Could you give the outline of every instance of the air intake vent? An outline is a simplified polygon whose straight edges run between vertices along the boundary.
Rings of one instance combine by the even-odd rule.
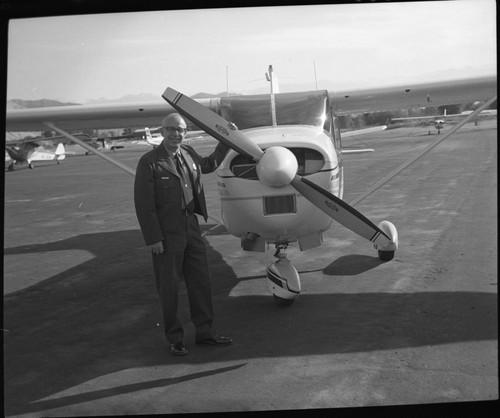
[[[264,211],[264,215],[269,215],[291,213],[296,213],[296,205],[295,194],[290,195],[272,196],[264,196],[263,199]]]

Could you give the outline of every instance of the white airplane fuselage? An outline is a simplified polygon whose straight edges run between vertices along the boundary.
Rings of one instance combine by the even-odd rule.
[[[286,243],[313,237],[321,238],[321,233],[329,228],[332,222],[331,218],[302,196],[292,186],[274,187],[267,186],[257,179],[236,177],[233,159],[239,155],[231,149],[217,170],[219,195],[223,222],[229,233],[238,237],[245,237],[250,233],[258,235],[268,243]],[[279,146],[298,151],[303,157],[298,158],[299,174],[304,174],[312,181],[342,199],[343,189],[342,168],[334,144],[328,134],[320,128],[300,125],[248,129],[244,133],[264,150],[274,146]]]
[[[443,128],[446,122],[446,121],[442,119],[439,119],[434,121],[435,128],[439,130]]]

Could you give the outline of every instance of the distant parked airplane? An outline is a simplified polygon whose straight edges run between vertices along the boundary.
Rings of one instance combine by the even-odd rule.
[[[450,119],[462,119],[471,114],[474,111],[465,111],[459,114],[447,114],[444,108],[444,114],[442,115],[413,117],[393,118],[391,122],[409,121],[416,120],[421,120],[425,123],[429,124],[433,124],[438,131],[439,135],[445,124],[450,122]],[[476,116],[474,120],[477,126],[479,118],[497,114],[497,109],[487,109],[482,111]],[[429,136],[431,133],[429,130]]]
[[[18,144],[14,144],[6,146],[6,151],[5,162],[10,163],[8,167],[9,171],[14,171],[14,166],[18,163],[28,163],[28,166],[31,170],[34,166],[33,161],[47,161],[56,160],[58,165],[61,160],[65,159],[66,153],[63,143],[59,143],[55,149],[56,150],[49,149],[34,142],[25,142]]]
[[[147,127],[143,129],[139,129],[135,131],[136,133],[143,132],[145,133],[146,141],[150,146],[155,147],[161,144],[163,140],[163,136],[160,132],[156,132],[162,128],[154,128],[153,131]],[[202,139],[208,137],[208,136],[204,131],[199,130],[195,131],[189,131],[184,139],[185,143],[189,143],[190,140],[197,139]]]

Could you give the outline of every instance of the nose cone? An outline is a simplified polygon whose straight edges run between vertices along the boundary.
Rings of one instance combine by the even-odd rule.
[[[261,182],[271,187],[282,187],[288,185],[297,173],[298,165],[296,158],[291,151],[283,147],[276,146],[266,149],[256,168],[258,177]]]

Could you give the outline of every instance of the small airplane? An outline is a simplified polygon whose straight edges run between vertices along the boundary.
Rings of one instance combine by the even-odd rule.
[[[50,161],[55,160],[59,164],[61,160],[65,159],[66,155],[71,153],[67,153],[63,144],[59,143],[55,149],[56,150],[49,149],[35,142],[24,142],[22,143],[6,145],[6,158],[5,160],[6,164],[11,163],[7,166],[9,171],[14,171],[15,164],[20,164],[27,163],[30,169],[34,168],[34,162],[39,161]]]
[[[49,128],[78,144],[130,174],[135,175],[134,170],[102,153],[70,134],[64,129],[79,129],[101,125],[108,128],[132,126],[156,126],[165,115],[177,111],[205,132],[230,148],[216,171],[222,223],[229,233],[239,238],[243,250],[263,252],[269,244],[275,246],[275,261],[266,269],[269,288],[277,304],[290,306],[301,292],[300,276],[285,253],[289,245],[297,242],[300,250],[304,251],[322,245],[322,234],[332,226],[334,220],[371,242],[382,261],[392,260],[399,245],[397,229],[390,221],[384,220],[376,225],[353,207],[454,132],[484,108],[492,103],[495,97],[483,105],[420,153],[394,170],[349,204],[343,200],[344,182],[343,162],[346,151],[342,147],[339,120],[333,111],[329,93],[325,90],[294,93],[275,93],[272,86],[270,95],[235,96],[193,100],[171,88],[167,88],[162,96],[169,104],[86,105],[37,110],[12,110],[7,113],[6,131],[44,130]]]
[[[57,136],[28,138],[19,140],[6,141],[6,158],[5,162],[8,166],[9,171],[13,171],[15,164],[27,162],[30,169],[34,167],[33,161],[43,161],[56,159],[57,163],[65,158],[66,155],[74,155],[76,152],[68,152],[64,147],[65,143],[73,143],[73,141],[69,141],[64,135]],[[137,140],[137,136],[133,134],[104,137],[91,137],[87,134],[81,133],[75,133],[74,136],[98,150],[103,149],[114,151],[126,147],[118,141],[133,141]],[[88,155],[90,151],[87,149],[84,154]],[[51,149],[55,146],[55,150]]]
[[[90,138],[90,142],[93,147],[97,149],[104,149],[113,151],[125,148],[125,143],[130,141],[135,142],[142,142],[142,140],[138,138],[137,133],[131,134],[117,135],[94,137],[96,138]],[[86,152],[86,156],[90,153]]]
[[[443,115],[433,116],[406,117],[399,118],[395,118],[391,119],[391,122],[414,121],[422,120],[425,123],[434,125],[438,132],[436,133],[440,134],[445,124],[450,122],[450,119],[456,120],[462,118],[464,118],[472,113],[474,111],[465,111],[461,113],[457,114],[448,114],[445,107]],[[492,115],[496,115],[496,109],[487,109],[482,111],[476,116],[474,121],[477,127],[479,118],[488,116]],[[427,135],[431,135],[431,131],[429,130]]]
[[[162,128],[156,128],[152,130],[147,127],[145,128],[136,130],[137,133],[144,132],[147,144],[154,148],[161,144],[163,140],[163,137],[160,132],[157,132]],[[196,131],[188,131],[183,141],[188,144],[189,144],[191,140],[198,139],[203,139],[205,132],[198,130]]]
[[[436,116],[429,116],[409,117],[395,118],[391,119],[391,122],[414,121],[422,121],[427,124],[432,125],[436,128],[439,135],[446,122],[446,109],[444,109],[444,114]],[[429,129],[428,133],[430,136],[431,132]],[[448,115],[451,116],[453,115]]]
[[[154,148],[161,144],[163,140],[163,136],[159,133],[152,134],[150,129],[147,126],[144,130],[147,143]]]

